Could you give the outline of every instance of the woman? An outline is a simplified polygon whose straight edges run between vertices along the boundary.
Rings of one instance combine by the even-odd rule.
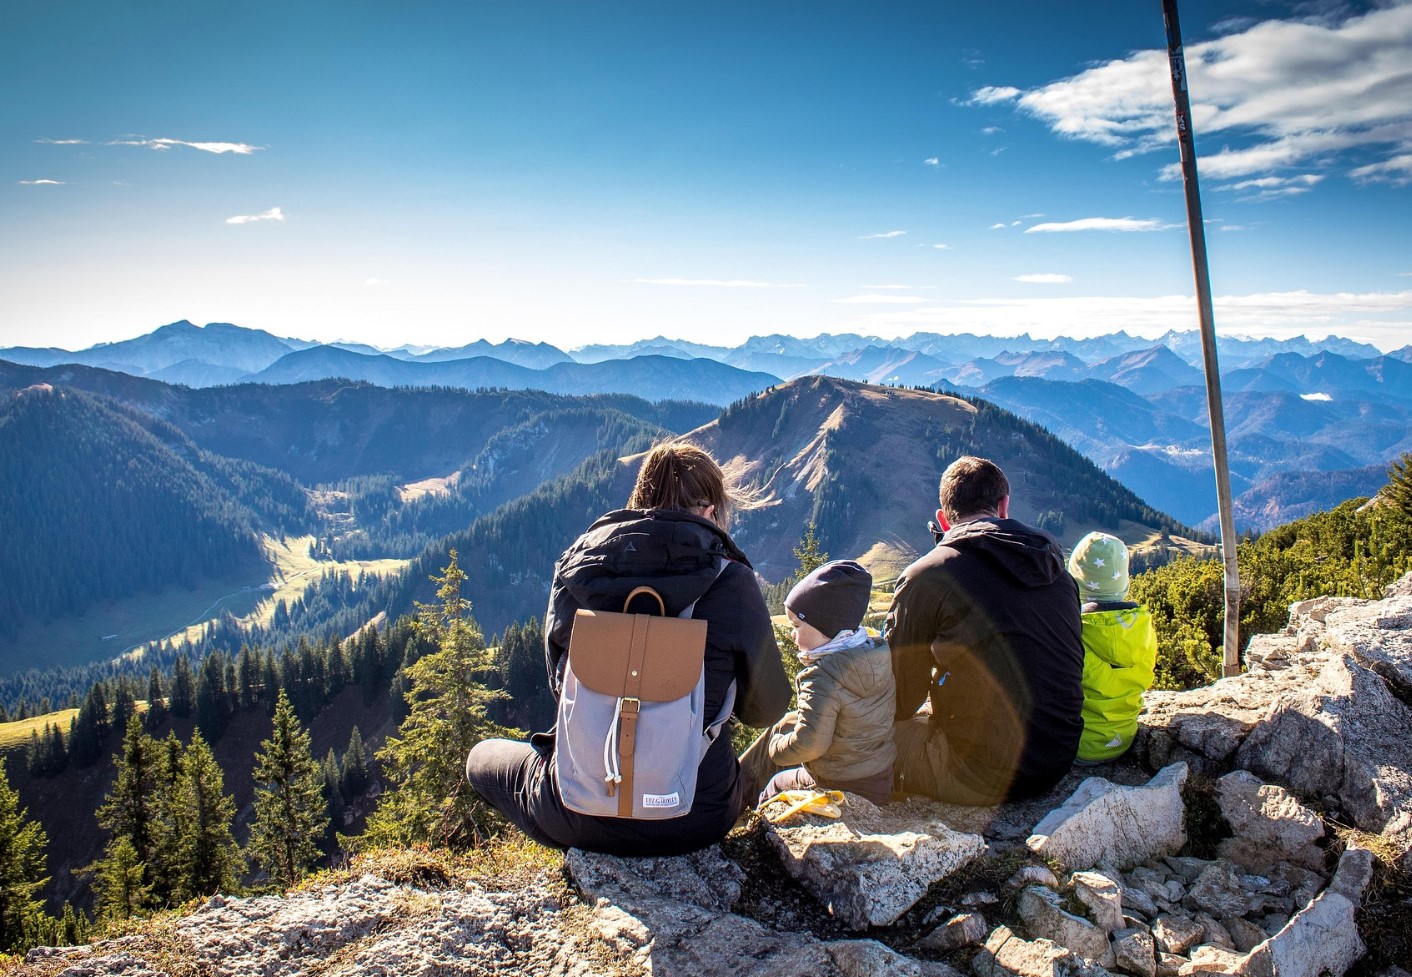
[[[557,698],[561,694],[563,669],[576,610],[622,611],[625,598],[636,586],[650,586],[662,596],[668,616],[695,604],[690,617],[708,622],[705,657],[705,717],[719,715],[732,682],[736,684],[734,714],[748,726],[769,727],[784,713],[791,695],[767,610],[749,561],[725,532],[733,500],[720,467],[705,451],[678,442],[654,447],[643,461],[627,508],[601,516],[562,556],[556,566],[545,623],[547,678]],[[746,798],[729,735],[717,737],[700,764],[692,810],[680,817],[652,821],[590,816],[569,810],[562,803],[553,770],[554,733],[536,735],[530,743],[491,739],[475,745],[467,760],[467,778],[477,793],[529,836],[546,846],[628,855],[655,856],[692,852],[722,840],[752,798]]]

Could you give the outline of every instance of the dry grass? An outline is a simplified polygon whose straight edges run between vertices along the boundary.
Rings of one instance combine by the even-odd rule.
[[[12,749],[25,747],[30,743],[32,733],[42,734],[46,724],[57,724],[67,737],[70,722],[78,713],[78,709],[64,709],[59,711],[10,722],[0,723],[0,753]]]

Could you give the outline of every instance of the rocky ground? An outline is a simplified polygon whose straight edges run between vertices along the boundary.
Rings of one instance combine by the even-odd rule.
[[[281,897],[214,898],[188,915],[168,917],[91,947],[33,950],[15,973],[33,977],[97,975],[584,975],[844,975],[848,977],[944,977],[968,970],[975,975],[1175,977],[1203,973],[1298,977],[1348,973],[1405,977],[1412,953],[1412,582],[1409,576],[1379,601],[1325,598],[1295,605],[1285,632],[1253,641],[1246,673],[1194,691],[1149,694],[1139,742],[1121,762],[1077,770],[1048,797],[993,809],[950,808],[913,798],[881,808],[851,797],[836,821],[804,814],[777,826],[756,820],[721,846],[681,859],[622,859],[570,851],[560,866],[534,869],[535,855],[502,867],[463,872],[433,852],[385,855]]]

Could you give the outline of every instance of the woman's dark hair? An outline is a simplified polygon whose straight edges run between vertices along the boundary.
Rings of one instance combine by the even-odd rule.
[[[721,468],[709,454],[694,445],[677,442],[668,442],[653,447],[643,459],[634,488],[628,502],[628,507],[637,509],[664,508],[687,510],[715,506],[714,521],[724,528],[728,523],[734,499]]]

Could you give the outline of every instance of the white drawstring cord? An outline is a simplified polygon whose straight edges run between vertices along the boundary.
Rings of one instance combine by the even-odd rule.
[[[616,704],[614,716],[604,743],[604,764],[606,773],[605,782],[615,785],[620,784],[622,780],[619,764],[619,756],[618,735],[620,728],[622,706],[624,699],[619,697]]]

